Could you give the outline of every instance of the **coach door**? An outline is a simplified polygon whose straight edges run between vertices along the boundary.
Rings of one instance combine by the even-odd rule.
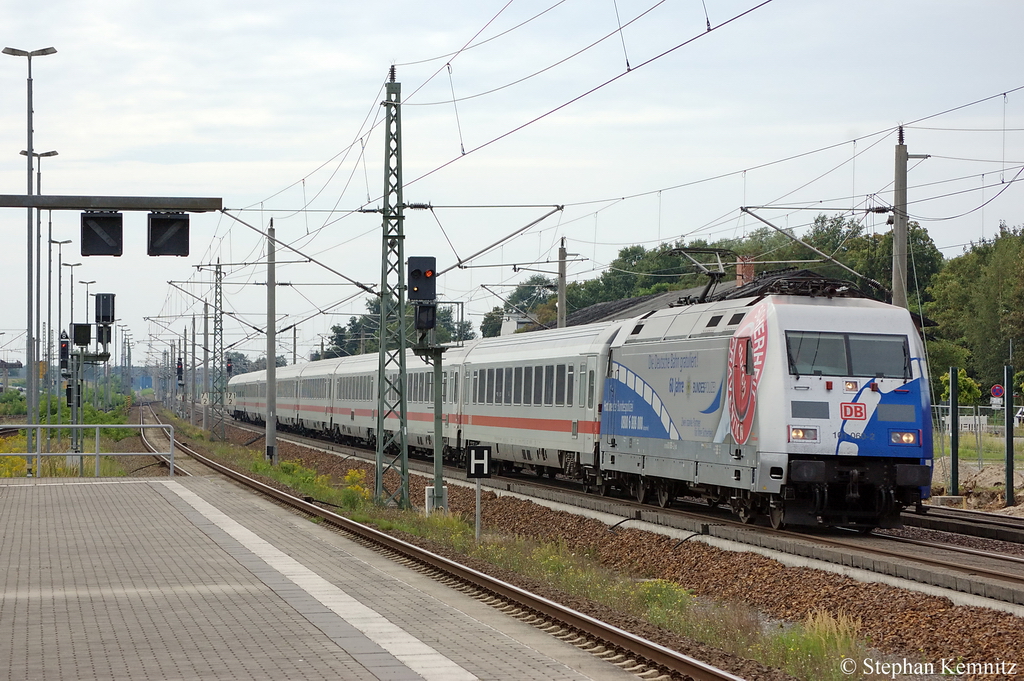
[[[598,412],[598,407],[601,399],[598,391],[600,382],[597,372],[598,357],[589,355],[584,361],[579,362],[580,374],[578,378],[578,408],[573,410],[579,417],[573,421],[573,432],[578,434],[578,446],[581,457],[581,463],[585,465],[595,465],[594,456],[594,449],[600,416]]]

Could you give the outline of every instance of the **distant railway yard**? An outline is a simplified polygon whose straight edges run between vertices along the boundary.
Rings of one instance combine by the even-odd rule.
[[[1020,617],[1024,616],[1024,532],[1015,518],[929,508],[927,514],[904,513],[904,528],[864,534],[836,529],[795,533],[731,521],[727,512],[678,499],[668,508],[639,504],[630,499],[584,495],[576,484],[529,474],[491,479],[482,498],[483,544],[472,545],[473,492],[462,471],[445,468],[449,507],[453,517],[468,519],[470,536],[468,544],[453,530],[421,537],[397,520],[370,520],[371,524],[403,528],[396,536],[660,645],[747,678],[851,678],[840,665],[846,657],[858,661],[853,677],[874,678],[883,670],[934,669],[952,676],[984,668],[954,665],[967,662],[1016,664],[1024,646]],[[313,471],[325,488],[345,491],[373,489],[373,453],[283,432],[277,442],[284,467]],[[262,458],[260,429],[252,424],[228,424],[226,431],[234,455],[183,424],[176,431],[184,446],[282,490],[284,484],[271,481],[265,466],[228,462],[248,447],[251,462]],[[588,570],[606,571],[632,585],[663,585],[686,596],[660,617],[636,613],[620,600],[610,599]],[[421,507],[433,465],[411,460],[410,499]],[[672,666],[649,663],[634,668],[643,678],[672,677]],[[824,649],[813,652],[801,649],[794,632],[822,637]],[[291,493],[330,511],[335,503],[307,489]],[[529,554],[547,551],[540,563],[556,564],[555,576],[530,566]],[[179,455],[175,469],[203,475],[205,470]],[[1007,666],[986,668],[1004,672],[983,678],[1013,678]],[[502,552],[518,554],[522,560],[501,560]],[[788,655],[776,649],[791,647]]]

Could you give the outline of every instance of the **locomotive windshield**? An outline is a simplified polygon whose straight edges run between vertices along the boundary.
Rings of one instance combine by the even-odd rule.
[[[911,379],[911,374],[907,336],[895,335],[786,331],[789,370],[792,375],[815,375]]]

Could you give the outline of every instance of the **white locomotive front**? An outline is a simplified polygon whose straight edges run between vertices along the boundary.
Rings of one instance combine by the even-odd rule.
[[[922,342],[907,311],[868,299],[773,295],[762,298],[730,300],[654,312],[623,331],[612,344],[601,424],[600,470],[595,472],[595,485],[625,488],[641,500],[653,493],[661,504],[678,495],[702,496],[712,503],[728,503],[744,521],[763,514],[774,524],[833,525],[865,528],[896,525],[901,508],[927,497],[931,474],[931,420]]]

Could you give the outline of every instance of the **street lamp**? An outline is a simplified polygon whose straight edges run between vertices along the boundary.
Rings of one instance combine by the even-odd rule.
[[[72,277],[71,283],[69,287],[70,289],[69,323],[70,324],[74,324],[74,313],[73,298],[74,300],[73,272],[75,267],[81,266],[82,263],[75,263],[73,264],[65,263],[62,265],[71,268],[70,276]]]
[[[27,400],[28,425],[34,424],[38,418],[38,397],[36,388],[38,379],[38,372],[35,366],[35,340],[33,332],[33,303],[32,270],[33,251],[32,230],[32,207],[27,207],[27,318],[26,322]],[[28,71],[27,84],[27,196],[32,196],[33,140],[33,125],[32,84],[31,65],[33,57],[44,56],[56,53],[55,48],[50,47],[29,51],[9,47],[5,47],[2,52],[8,55],[27,58]],[[38,441],[34,442],[34,431],[27,430],[27,451],[32,452],[34,443],[38,454]]]
[[[80,279],[79,283],[86,286],[86,315],[85,322],[88,326],[89,322],[89,286],[96,283],[96,280],[86,281],[81,281]]]
[[[35,252],[36,256],[35,293],[35,335],[37,355],[41,355],[42,340],[40,336],[41,314],[41,209],[37,207],[36,214],[36,235]],[[39,159],[36,174],[36,194],[41,196],[41,158],[59,155],[57,151],[48,151],[40,153],[31,152],[32,157]],[[52,246],[48,251],[48,320],[47,327],[48,331],[52,331],[52,323],[50,319],[50,300],[49,291],[51,284],[51,280],[49,276],[49,264],[52,257]],[[51,360],[49,338],[46,340],[46,358],[48,367]],[[51,218],[48,239],[52,240],[52,220]],[[24,156],[29,156],[30,152],[23,150],[19,153]],[[49,388],[47,394],[47,406],[49,406]]]
[[[57,244],[58,250],[58,315],[57,334],[58,344],[64,331],[62,323],[62,249],[63,245],[70,244],[73,240],[54,240],[50,237],[49,241],[50,255],[48,271],[52,269],[52,246]],[[60,373],[55,377],[51,375],[48,386],[48,396],[47,413],[49,419],[50,407],[50,395],[56,384],[60,384]],[[52,272],[48,276],[48,325],[52,324],[50,305],[52,298]],[[60,425],[61,419],[61,409],[59,392],[57,398],[57,424]],[[48,342],[48,362],[52,360],[49,351],[50,345]],[[58,443],[59,441],[59,428],[58,430]]]

